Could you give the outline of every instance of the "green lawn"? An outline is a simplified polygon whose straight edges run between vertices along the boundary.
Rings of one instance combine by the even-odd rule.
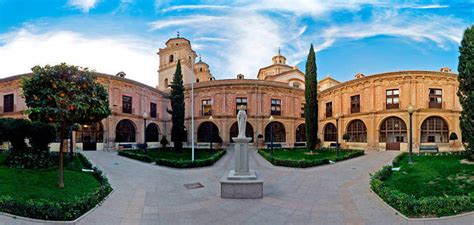
[[[279,166],[293,167],[302,168],[328,164],[332,161],[336,162],[363,155],[365,151],[359,150],[339,150],[339,158],[337,156],[336,150],[330,149],[322,149],[314,150],[312,155],[308,149],[300,148],[293,148],[291,149],[274,149],[272,154],[270,149],[262,149],[258,152],[265,158],[273,164]]]
[[[79,197],[96,190],[100,185],[99,181],[96,180],[91,173],[79,172],[82,167],[80,160],[76,158],[68,167],[65,171],[65,188],[61,189],[57,187],[58,177],[58,172],[57,168],[53,168],[40,170],[15,169],[4,166],[4,162],[6,158],[6,154],[0,154],[0,196],[8,195],[16,199],[27,200],[45,200],[62,202],[69,201],[75,197]]]
[[[192,150],[190,149],[184,149],[180,151],[176,151],[176,150],[169,148],[165,148],[167,149],[152,149],[148,150],[147,155],[153,158],[163,159],[174,160],[178,161],[179,160],[191,160],[192,154]],[[195,159],[208,159],[215,155],[217,151],[215,150],[211,151],[208,149],[195,149]]]
[[[396,189],[407,194],[413,195],[417,197],[452,195],[463,195],[474,194],[474,165],[462,164],[459,162],[466,156],[458,155],[448,155],[444,156],[414,156],[413,160],[414,162],[413,166],[408,165],[408,157],[404,157],[400,164],[401,166],[400,171],[393,171],[392,175],[383,184],[392,189]]]

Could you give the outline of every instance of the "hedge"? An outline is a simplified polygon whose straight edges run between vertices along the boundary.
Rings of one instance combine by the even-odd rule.
[[[219,160],[222,156],[226,154],[226,150],[220,150],[216,152],[213,156],[207,159],[197,159],[193,161],[189,160],[175,160],[167,159],[153,158],[147,155],[142,154],[137,152],[137,150],[124,150],[118,152],[119,155],[134,159],[141,161],[150,163],[155,161],[155,164],[165,166],[177,168],[190,168],[210,166]]]
[[[302,168],[312,167],[322,165],[328,164],[330,163],[330,159],[310,159],[312,160],[306,159],[297,160],[291,159],[285,159],[273,157],[272,158],[271,154],[262,149],[258,150],[258,152],[261,155],[267,160],[274,165],[279,166],[289,167]],[[346,155],[338,157],[335,160],[336,162],[345,160],[363,155],[364,155],[364,151],[362,150],[350,150],[354,152],[351,152]]]
[[[10,196],[0,196],[0,211],[20,216],[45,220],[68,221],[76,219],[96,206],[113,190],[107,179],[97,167],[92,168],[92,164],[81,154],[78,154],[79,159],[84,163],[84,167],[89,168],[94,170],[94,177],[98,180],[101,185],[97,190],[81,197],[77,197],[66,202],[55,202],[47,200],[21,200],[15,199]]]
[[[415,217],[428,217],[435,216],[439,217],[457,214],[465,212],[474,211],[474,194],[458,196],[447,195],[422,197],[417,198],[413,195],[407,194],[395,189],[392,189],[384,185],[384,181],[388,179],[392,174],[392,166],[384,166],[383,168],[371,176],[370,186],[373,191],[388,204],[406,216]],[[407,155],[403,153],[394,159],[393,164],[399,166],[401,159]],[[451,153],[442,153],[442,155],[449,154]]]

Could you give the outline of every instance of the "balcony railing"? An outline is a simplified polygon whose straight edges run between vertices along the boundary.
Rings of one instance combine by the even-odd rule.
[[[271,111],[271,115],[281,116],[282,115],[282,111]]]
[[[328,111],[325,113],[325,117],[328,118],[332,117],[332,111]]]
[[[212,110],[201,110],[200,115],[203,116],[212,116],[213,115]]]
[[[443,105],[442,102],[430,102],[430,100],[428,103],[428,107],[431,108],[443,108],[442,105]]]
[[[359,107],[351,107],[350,110],[351,113],[359,113],[361,110],[361,108]]]
[[[399,103],[393,103],[389,104],[391,103],[386,103],[386,109],[398,109],[399,107]]]

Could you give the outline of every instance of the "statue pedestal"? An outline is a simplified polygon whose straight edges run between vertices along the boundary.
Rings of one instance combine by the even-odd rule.
[[[233,139],[235,143],[234,147],[235,149],[235,170],[230,170],[228,174],[222,178],[220,182],[221,186],[221,197],[224,198],[244,199],[259,198],[263,198],[263,180],[259,179],[255,171],[249,169],[249,165],[248,144],[251,140],[251,138],[240,138],[238,137]]]

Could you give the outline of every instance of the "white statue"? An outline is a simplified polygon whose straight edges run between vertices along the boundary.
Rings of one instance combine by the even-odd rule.
[[[246,112],[244,108],[244,106],[240,106],[239,109],[239,111],[237,115],[238,127],[238,132],[239,130],[238,137],[239,138],[245,138],[246,124],[247,117]]]

